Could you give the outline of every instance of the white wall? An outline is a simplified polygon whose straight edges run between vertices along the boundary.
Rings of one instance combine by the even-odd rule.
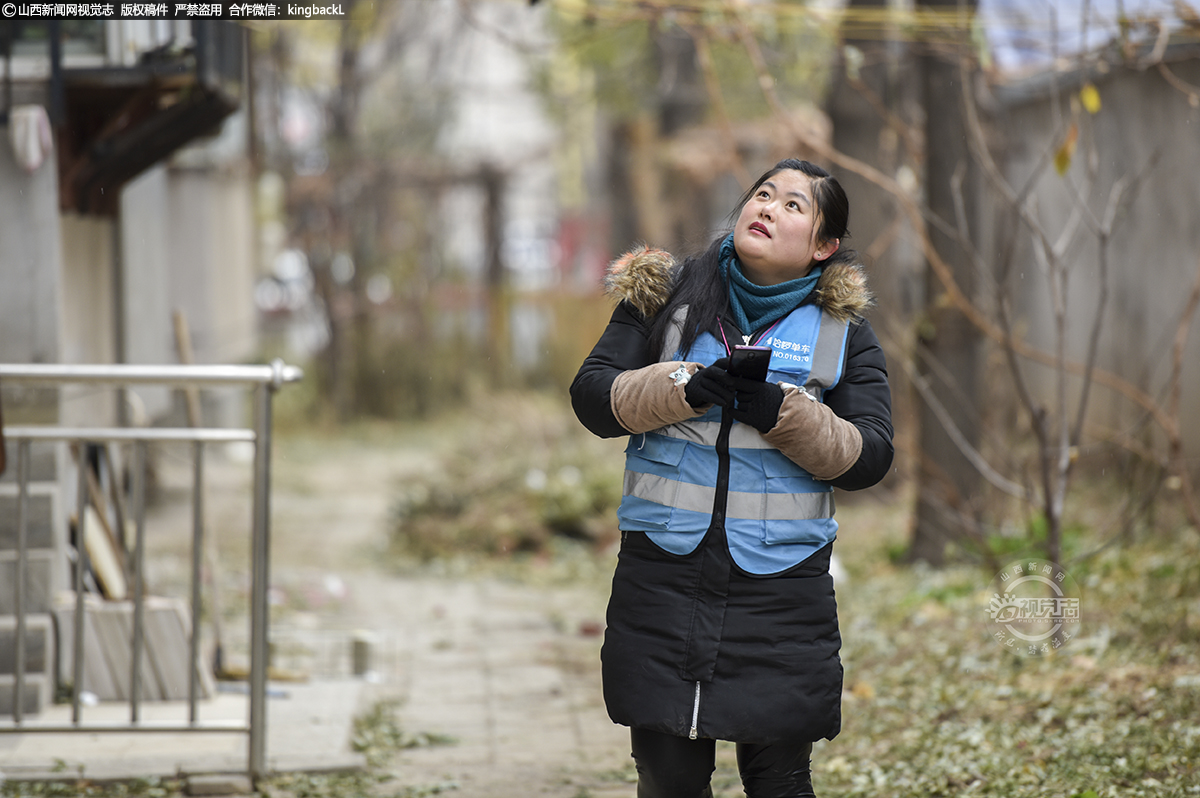
[[[115,223],[109,219],[69,213],[61,216],[62,246],[62,314],[59,324],[61,342],[60,362],[72,364],[114,363],[117,355],[114,243]],[[65,387],[62,393],[61,420],[64,425],[109,425],[117,422],[115,395],[111,389],[85,385]]]
[[[182,308],[189,318],[197,363],[236,363],[250,357],[256,352],[256,318],[253,297],[254,284],[252,187],[248,178],[236,174],[177,171],[171,174],[168,187],[171,246],[169,299],[172,307]]]
[[[126,186],[122,194],[120,210],[120,244],[123,272],[120,288],[122,293],[124,361],[133,364],[173,364],[179,362],[169,300],[170,283],[171,239],[168,220],[169,180],[166,168],[157,165]],[[141,402],[141,408],[152,419],[172,409],[172,398],[170,389],[137,386],[134,390]]]
[[[253,297],[255,279],[252,186],[249,176],[236,170],[214,171],[171,170],[168,182],[168,228],[171,240],[168,299],[170,307],[183,310],[189,321],[196,363],[220,364],[248,362],[257,354],[258,339],[257,318]],[[208,420],[221,424],[245,424],[241,391],[209,391],[206,397],[206,414],[213,414]]]

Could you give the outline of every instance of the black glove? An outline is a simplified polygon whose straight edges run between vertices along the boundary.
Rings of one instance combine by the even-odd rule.
[[[729,363],[728,358],[721,358],[711,365],[696,372],[685,385],[685,399],[691,407],[697,408],[708,405],[732,406],[735,397],[734,378],[726,370]]]
[[[783,389],[776,383],[762,381],[739,377],[732,377],[736,396],[736,405],[732,412],[733,419],[752,426],[762,433],[766,433],[776,425],[784,395]]]

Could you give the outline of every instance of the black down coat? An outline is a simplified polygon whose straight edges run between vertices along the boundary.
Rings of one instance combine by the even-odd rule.
[[[754,743],[832,738],[840,731],[842,678],[839,631],[833,581],[829,572],[832,543],[783,573],[764,576],[745,573],[730,558],[723,530],[715,524],[695,551],[681,556],[664,551],[639,530],[624,530],[613,582],[602,654],[604,694],[609,715],[616,723],[681,736]],[[823,399],[838,417],[854,424],[864,440],[860,457],[844,474],[830,481],[834,487],[854,491],[875,484],[889,471],[893,456],[890,396],[883,353],[869,323],[859,317],[849,330],[842,379]],[[629,301],[621,301],[598,343],[581,367],[570,390],[576,414],[585,427],[604,438],[628,435],[613,415],[609,400],[613,381],[625,370],[639,369],[660,360],[650,349],[648,328],[642,313]],[[729,339],[740,333],[726,322]]]

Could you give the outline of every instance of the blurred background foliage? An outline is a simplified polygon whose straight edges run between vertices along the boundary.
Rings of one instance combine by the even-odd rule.
[[[351,0],[345,21],[261,25],[253,34],[255,152],[264,279],[291,300],[265,308],[265,353],[306,363],[306,385],[281,399],[281,425],[338,427],[363,419],[430,419],[449,412],[474,412],[520,427],[492,397],[530,391],[530,402],[564,404],[570,379],[603,328],[613,304],[598,292],[605,263],[639,241],[685,255],[708,244],[748,181],[782,156],[806,157],[831,168],[851,193],[853,245],[862,253],[880,303],[871,318],[889,357],[897,434],[896,469],[875,492],[912,504],[908,540],[892,556],[939,566],[963,559],[991,568],[1024,550],[1067,561],[1144,534],[1198,525],[1193,447],[1179,397],[1199,391],[1190,326],[1200,295],[1189,233],[1145,222],[1192,191],[1159,167],[1158,155],[1114,158],[1158,136],[1157,153],[1196,115],[1196,15],[1187,3],[1094,4],[1057,16],[1025,2],[682,2],[439,0],[373,3]],[[469,474],[472,456],[396,502],[396,523],[426,529],[407,543],[418,558],[457,546],[476,531],[489,552],[536,550],[551,535],[594,536],[593,518],[617,502],[619,452],[594,465],[534,446],[534,465],[489,458],[488,474]],[[1178,285],[1168,308],[1128,278],[1146,245],[1158,252],[1161,283]],[[1075,490],[1119,494],[1111,517],[1092,527],[1073,514]],[[1124,126],[1133,102],[1154,103],[1155,130]],[[1137,352],[1128,335],[1149,312],[1158,324]],[[554,434],[583,452],[583,432],[569,423]]]

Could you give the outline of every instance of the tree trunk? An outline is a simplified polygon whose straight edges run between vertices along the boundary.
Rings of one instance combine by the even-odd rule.
[[[506,176],[495,166],[489,164],[480,168],[479,179],[484,195],[485,270],[484,278],[487,301],[488,333],[487,348],[491,374],[494,384],[503,385],[509,380],[510,349],[512,345],[509,329],[509,308],[505,265],[503,259],[503,229],[506,213],[505,208]]]
[[[655,53],[659,71],[658,98],[658,139],[665,141],[704,121],[708,106],[708,98],[697,56],[697,50],[691,35],[681,28],[669,25],[657,29],[654,37]],[[711,207],[707,190],[679,170],[667,167],[662,172],[659,189],[662,194],[662,217],[661,245],[681,255],[705,247],[711,230]]]
[[[951,46],[924,47],[920,57],[925,112],[926,194],[930,211],[955,226],[957,222],[955,183],[960,183],[969,235],[977,233],[976,204],[977,170],[970,157],[962,104],[963,62],[970,58],[968,25],[954,27],[957,37]],[[944,564],[947,543],[960,538],[975,523],[980,476],[944,428],[927,400],[919,404],[919,434],[918,493],[909,557],[936,565]],[[930,387],[933,401],[939,402],[969,445],[975,446],[979,438],[978,387],[981,335],[962,314],[945,299],[944,291],[931,270],[927,272],[925,312],[919,328],[917,368]],[[970,256],[955,238],[930,225],[929,233],[933,246],[951,268],[956,280],[968,298],[974,296],[975,275]],[[927,0],[919,5],[949,17],[958,8],[965,15],[974,13],[975,1]]]
[[[363,29],[349,14],[340,25],[338,48],[338,86],[328,110],[331,118],[329,171],[333,177],[335,188],[330,199],[337,246],[348,249],[353,254],[355,269],[345,300],[348,306],[345,317],[340,319],[341,334],[339,342],[330,341],[334,356],[338,361],[332,388],[335,410],[339,421],[348,421],[363,410],[363,378],[365,370],[365,354],[370,348],[370,329],[365,287],[374,267],[362,240],[367,210],[358,174],[359,105],[362,87],[358,72]],[[333,301],[337,303],[342,292],[335,287],[332,291]],[[331,268],[333,253],[332,249],[326,256],[326,269]],[[336,304],[328,310],[332,318],[340,312]],[[348,0],[347,5],[351,12],[357,0]]]
[[[832,144],[838,150],[896,178],[906,168],[919,175],[923,156],[917,122],[919,118],[920,85],[909,77],[914,74],[912,49],[898,37],[880,36],[856,39],[853,33],[857,26],[846,25],[840,61],[835,65],[825,106],[832,124]],[[912,437],[913,391],[898,363],[910,356],[909,331],[923,295],[923,260],[912,228],[896,199],[873,183],[848,170],[836,174],[851,201],[850,239],[844,243],[858,251],[868,271],[871,289],[878,301],[870,316],[888,358],[897,438]],[[889,0],[850,0],[847,17],[852,19],[856,10],[887,8]]]

